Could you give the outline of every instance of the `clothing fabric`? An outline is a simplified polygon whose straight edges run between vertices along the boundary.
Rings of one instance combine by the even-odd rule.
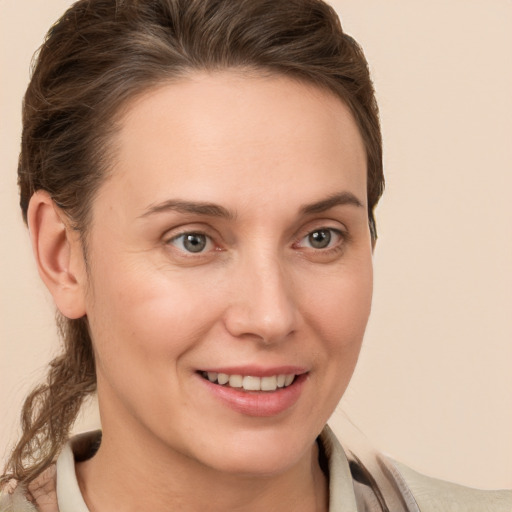
[[[481,491],[424,476],[397,462],[376,453],[364,453],[356,455],[349,449],[344,449],[327,425],[318,439],[320,464],[329,477],[329,512],[512,512],[512,491]],[[84,460],[93,456],[101,441],[101,432],[97,431],[76,436],[66,444],[56,462],[25,489],[12,482],[0,495],[0,512],[89,512],[81,494],[75,471],[75,460]]]

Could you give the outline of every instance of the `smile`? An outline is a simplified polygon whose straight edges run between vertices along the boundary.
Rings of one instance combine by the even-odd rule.
[[[230,375],[225,373],[209,372],[201,372],[202,377],[208,380],[212,383],[227,387],[238,389],[242,389],[246,391],[263,391],[272,392],[278,389],[285,388],[289,386],[295,381],[296,374],[281,374],[269,376],[259,377],[247,375],[243,376],[238,374]]]

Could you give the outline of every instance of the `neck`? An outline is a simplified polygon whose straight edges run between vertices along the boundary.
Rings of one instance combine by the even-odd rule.
[[[269,475],[252,475],[223,472],[205,466],[193,459],[162,446],[138,443],[118,435],[111,437],[104,427],[102,443],[96,455],[91,459],[77,465],[77,476],[82,493],[90,512],[151,510],[155,512],[173,510],[188,512],[207,510],[211,512],[223,511],[249,512],[265,510],[284,512],[326,512],[328,508],[328,484],[318,462],[318,447],[316,443],[302,456],[296,464],[281,473]]]

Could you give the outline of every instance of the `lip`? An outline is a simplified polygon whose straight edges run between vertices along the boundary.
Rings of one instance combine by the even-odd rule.
[[[204,372],[209,372],[224,373],[230,375],[236,375],[260,377],[272,376],[282,374],[293,374],[300,376],[308,371],[303,367],[288,365],[269,367],[265,367],[254,365],[245,365],[243,366],[215,367],[209,368],[202,368],[198,370],[199,373]]]
[[[243,391],[237,388],[215,384],[197,374],[197,378],[217,400],[236,412],[246,416],[257,417],[271,417],[284,413],[295,405],[299,399],[308,377],[308,373],[293,371],[288,371],[294,367],[283,367],[268,369],[254,369],[250,370],[246,367],[236,369],[231,367],[222,369],[208,370],[227,374],[251,375],[257,377],[262,377],[285,373],[295,373],[296,377],[293,383],[287,387],[272,392],[262,391]]]

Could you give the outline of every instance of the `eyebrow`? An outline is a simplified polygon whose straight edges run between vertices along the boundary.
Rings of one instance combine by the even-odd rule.
[[[140,217],[143,218],[154,214],[172,211],[180,213],[186,213],[214,217],[224,218],[232,220],[236,217],[235,213],[221,206],[214,203],[177,200],[171,199],[155,205],[151,205]]]
[[[362,208],[363,204],[355,195],[350,192],[341,192],[330,196],[323,200],[302,206],[300,212],[304,215],[320,213],[324,212],[336,206],[350,205]]]
[[[213,217],[224,218],[229,220],[233,220],[237,217],[236,213],[229,210],[224,207],[214,203],[189,201],[170,199],[158,204],[149,206],[139,218],[144,218],[151,215],[171,211]],[[314,203],[303,205],[299,210],[302,215],[309,215],[324,212],[336,206],[349,205],[359,207],[363,207],[362,202],[353,194],[349,192],[341,192]]]

